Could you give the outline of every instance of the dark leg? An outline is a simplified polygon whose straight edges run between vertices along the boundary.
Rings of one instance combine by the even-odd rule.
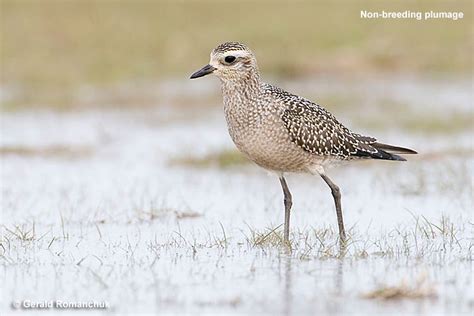
[[[326,174],[322,173],[320,175],[330,188],[334,199],[336,210],[339,232],[341,243],[345,243],[346,239],[346,235],[344,227],[342,211],[341,200],[341,195],[339,187],[334,183],[331,180]]]
[[[284,179],[283,174],[279,179],[283,190],[284,196],[285,215],[284,230],[284,239],[285,243],[289,243],[289,234],[290,216],[290,212],[292,205],[292,197],[287,185],[285,178]]]

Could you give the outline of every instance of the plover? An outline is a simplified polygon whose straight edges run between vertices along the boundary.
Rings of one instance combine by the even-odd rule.
[[[249,159],[258,165],[277,174],[283,191],[285,212],[284,221],[284,241],[289,244],[290,214],[292,203],[292,197],[285,179],[285,173],[308,173],[314,175],[320,175],[330,188],[334,200],[341,244],[346,242],[346,234],[343,220],[340,189],[326,174],[326,168],[344,161],[351,161],[363,159],[377,159],[397,161],[405,161],[405,159],[397,154],[416,154],[415,150],[381,143],[374,138],[352,132],[342,124],[329,112],[318,104],[269,84],[263,82],[260,77],[256,57],[248,47],[238,42],[225,42],[211,51],[209,64],[191,75],[191,80],[213,73],[220,79],[225,115],[230,136],[238,149]]]

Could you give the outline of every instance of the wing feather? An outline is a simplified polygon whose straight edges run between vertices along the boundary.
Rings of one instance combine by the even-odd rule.
[[[293,142],[297,144],[305,150],[313,154],[326,156],[331,155],[342,159],[346,159],[352,156],[356,156],[360,153],[372,154],[378,151],[369,144],[376,143],[376,139],[352,133],[350,130],[343,125],[330,113],[320,106],[307,100],[295,96],[297,102],[289,102],[282,114],[282,119],[288,131]]]
[[[276,87],[270,86],[272,90],[272,94],[277,96],[284,105],[281,118],[290,135],[292,141],[309,153],[322,156],[332,156],[341,159],[367,158],[404,161],[405,159],[394,153],[417,153],[409,149],[378,143],[376,138],[355,133],[352,132],[335,118],[336,117],[319,105],[298,96],[289,93]]]

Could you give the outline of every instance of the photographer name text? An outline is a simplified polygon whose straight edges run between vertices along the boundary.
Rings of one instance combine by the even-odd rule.
[[[13,309],[107,309],[110,307],[108,302],[104,301],[73,301],[51,300],[38,301],[26,300],[22,300],[18,301],[13,301],[11,305]]]

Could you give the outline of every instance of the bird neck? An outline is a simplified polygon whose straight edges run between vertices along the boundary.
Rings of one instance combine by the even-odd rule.
[[[249,76],[245,78],[240,77],[239,80],[222,80],[221,85],[223,96],[224,111],[230,135],[234,142],[239,147],[242,143],[242,139],[243,135],[246,135],[258,127],[260,121],[259,112],[260,114],[259,108],[261,104],[259,101],[262,94],[262,86],[258,74],[254,76]]]
[[[229,98],[234,99],[234,98],[242,100],[245,99],[252,99],[256,96],[260,94],[261,90],[261,84],[260,77],[258,72],[250,72],[247,76],[243,77],[221,80],[221,87],[224,99]]]

